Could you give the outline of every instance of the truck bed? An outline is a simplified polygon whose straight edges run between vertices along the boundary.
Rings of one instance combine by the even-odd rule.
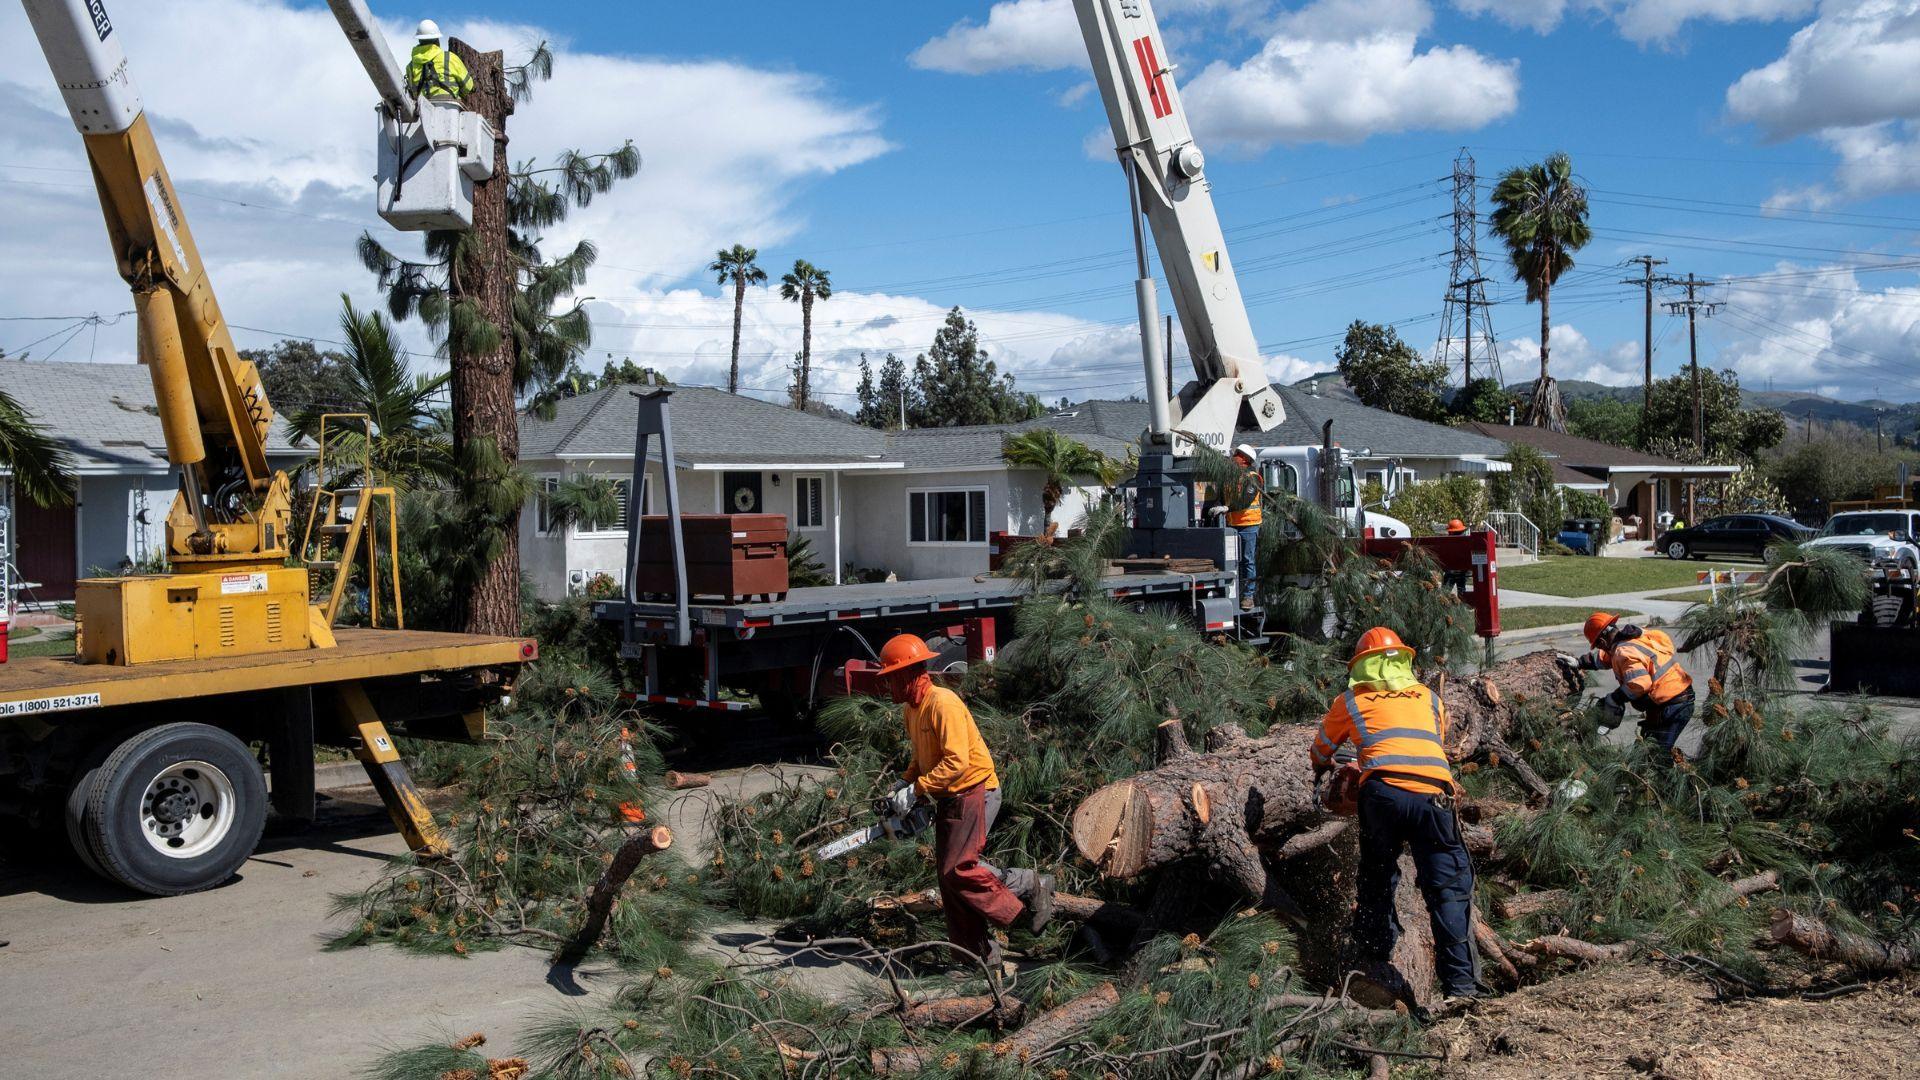
[[[69,657],[26,657],[0,664],[0,717],[129,704],[517,663],[533,657],[531,640],[426,631],[337,628],[337,647],[130,666],[84,665]]]
[[[811,623],[822,623],[879,617],[1008,608],[1025,595],[1025,584],[1017,578],[982,576],[795,588],[782,600],[733,603],[690,601],[689,618],[693,626],[744,629]],[[1157,573],[1128,574],[1103,578],[1100,585],[1108,594],[1119,597],[1188,592],[1195,588],[1231,584],[1235,576],[1225,570],[1199,574]],[[676,608],[671,602],[642,602],[631,606],[631,615],[642,623],[673,619]],[[629,605],[620,599],[595,604],[596,617],[620,621],[627,616]]]

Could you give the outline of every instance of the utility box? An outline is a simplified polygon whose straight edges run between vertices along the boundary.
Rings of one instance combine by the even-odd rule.
[[[781,514],[717,514],[709,515],[681,515],[689,597],[715,597],[730,602],[758,597],[784,599],[789,589],[786,516]],[[635,585],[642,595],[671,596],[675,590],[674,572],[668,534],[669,517],[649,514],[641,519],[640,546]]]
[[[304,568],[275,567],[270,569],[86,579],[76,584],[75,604],[79,628],[78,656],[86,664],[128,665],[309,649],[312,643],[308,615],[308,574]]]
[[[472,227],[474,184],[492,177],[494,157],[494,134],[486,120],[451,98],[418,98],[416,121],[401,121],[384,106],[378,107],[377,208],[381,218],[402,231],[449,230],[464,231]]]

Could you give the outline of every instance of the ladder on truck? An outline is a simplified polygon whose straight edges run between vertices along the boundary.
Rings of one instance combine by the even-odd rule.
[[[397,498],[393,487],[380,485],[371,461],[372,421],[363,413],[326,413],[320,417],[314,487],[301,546],[302,558],[309,572],[309,596],[325,598],[318,603],[328,625],[335,625],[345,602],[358,558],[364,550],[367,626],[381,626],[382,557],[391,591],[392,627],[404,630],[397,545]],[[336,443],[343,444],[329,462],[329,447]],[[384,503],[384,531],[378,518]],[[346,462],[342,465],[340,449],[345,449]]]

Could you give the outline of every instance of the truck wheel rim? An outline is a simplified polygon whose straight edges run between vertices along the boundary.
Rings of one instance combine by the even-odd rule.
[[[143,838],[156,851],[170,858],[185,859],[200,856],[219,844],[228,835],[236,816],[236,796],[232,782],[222,770],[202,760],[187,760],[170,765],[150,781],[141,800],[140,812]]]

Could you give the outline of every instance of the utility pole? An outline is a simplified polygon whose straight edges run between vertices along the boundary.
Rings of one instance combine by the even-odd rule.
[[[1655,258],[1649,255],[1642,255],[1627,260],[1642,264],[1643,276],[1639,279],[1624,279],[1621,284],[1638,284],[1642,286],[1644,299],[1644,333],[1643,356],[1644,371],[1643,392],[1643,409],[1646,414],[1651,412],[1651,390],[1653,379],[1652,359],[1653,355],[1653,333],[1652,329],[1654,266],[1665,264],[1667,260]]]
[[[1884,453],[1882,420],[1884,409],[1876,407],[1875,411],[1876,433],[1876,454]]]
[[[1693,410],[1693,438],[1696,451],[1704,452],[1703,414],[1702,394],[1697,351],[1696,315],[1703,309],[1709,317],[1721,305],[1697,299],[1697,290],[1715,286],[1716,282],[1699,280],[1690,272],[1684,281],[1670,277],[1662,277],[1658,282],[1684,287],[1687,295],[1684,301],[1668,301],[1665,305],[1672,314],[1687,314],[1689,333],[1690,369]]]

